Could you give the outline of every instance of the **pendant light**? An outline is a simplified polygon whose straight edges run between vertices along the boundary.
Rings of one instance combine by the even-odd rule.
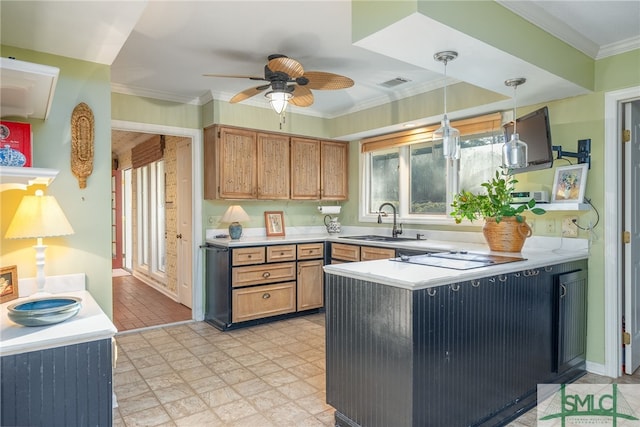
[[[520,140],[516,125],[517,121],[516,116],[517,105],[516,90],[518,86],[526,82],[526,78],[513,78],[505,81],[505,85],[514,88],[514,105],[513,118],[514,126],[510,141],[504,143],[502,150],[502,161],[503,167],[510,169],[516,169],[523,168],[528,166],[528,148],[526,143]]]
[[[448,62],[453,60],[458,57],[458,53],[454,51],[443,51],[435,54],[433,59],[444,63],[445,70],[444,73],[445,78],[444,93],[444,114],[443,119],[441,122],[441,127],[434,131],[432,139],[433,141],[442,140],[443,154],[446,159],[460,159],[460,132],[456,129],[450,126],[449,120],[447,116],[447,78],[446,67]]]

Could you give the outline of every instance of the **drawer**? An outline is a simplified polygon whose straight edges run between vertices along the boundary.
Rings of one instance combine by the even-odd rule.
[[[297,260],[314,259],[323,258],[324,254],[324,243],[311,243],[307,244],[297,244]]]
[[[282,284],[258,286],[249,288],[235,289],[232,292],[232,322],[239,322],[293,312],[296,310],[296,301],[295,282],[280,283]]]
[[[331,259],[337,259],[347,261],[360,261],[360,247],[355,245],[342,244],[336,243],[331,244]]]
[[[267,252],[267,262],[290,261],[296,261],[296,245],[278,245],[276,246],[267,246],[266,250]]]
[[[240,265],[259,264],[265,262],[265,247],[250,247],[244,248],[232,249],[232,266]]]
[[[395,258],[395,250],[396,249],[365,246],[360,247],[360,260],[362,261],[373,260]]]
[[[296,262],[289,262],[287,263],[265,264],[260,265],[239,267],[232,269],[232,287],[238,287],[279,282],[296,280]]]

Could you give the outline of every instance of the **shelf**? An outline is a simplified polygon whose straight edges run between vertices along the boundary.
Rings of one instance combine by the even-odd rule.
[[[0,192],[7,190],[15,189],[26,190],[28,186],[36,184],[45,185],[49,185],[55,178],[59,171],[51,169],[23,167],[16,167],[0,166]]]
[[[590,210],[590,205],[586,203],[566,203],[536,203],[535,207],[543,209],[546,211],[586,211]],[[515,207],[521,206],[518,204],[511,205]]]
[[[19,117],[41,119],[46,119],[50,110],[59,74],[59,68],[16,60],[2,57],[0,61],[0,70],[2,77],[0,84],[0,117]]]

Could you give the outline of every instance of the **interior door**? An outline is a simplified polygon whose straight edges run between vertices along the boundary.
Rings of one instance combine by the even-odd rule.
[[[625,346],[625,373],[632,374],[640,365],[640,193],[640,99],[624,104],[624,129],[630,131],[630,139],[624,146],[624,229],[628,237],[628,242],[623,243],[624,263],[624,276],[625,292],[624,296],[625,314],[625,329],[631,336],[631,344]]]
[[[122,213],[122,188],[121,171],[112,169],[111,189],[112,227],[112,269],[120,269],[123,265],[123,248]]]
[[[178,298],[180,303],[192,309],[192,279],[193,275],[192,232],[192,174],[191,147],[192,143],[190,139],[181,139],[177,144],[177,158],[176,171],[178,184],[177,191],[177,229],[178,233],[177,238],[177,264]]]

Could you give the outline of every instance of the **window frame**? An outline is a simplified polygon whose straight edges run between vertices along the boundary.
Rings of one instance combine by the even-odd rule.
[[[459,187],[460,177],[460,160],[446,160],[445,182],[446,188],[446,214],[410,214],[410,193],[411,189],[410,152],[411,145],[420,143],[430,140],[433,132],[439,125],[431,125],[425,127],[368,138],[361,140],[359,144],[359,195],[358,218],[360,222],[377,222],[377,213],[368,212],[370,189],[369,171],[370,165],[370,153],[397,147],[399,156],[399,204],[397,208],[397,220],[408,224],[425,225],[455,225],[455,220],[450,214],[454,194],[460,191]],[[508,114],[497,112],[489,114],[452,122],[451,125],[461,131],[461,137],[492,133],[502,129],[504,118]]]

